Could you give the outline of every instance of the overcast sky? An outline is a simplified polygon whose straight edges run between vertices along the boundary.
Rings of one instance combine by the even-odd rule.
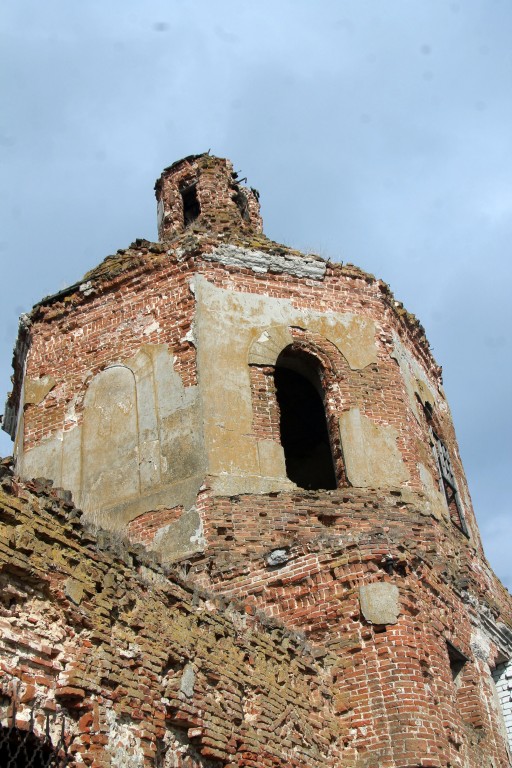
[[[4,0],[0,14],[0,254],[2,263],[0,397],[10,389],[11,359],[19,315],[44,296],[71,284],[110,253],[138,238],[156,239],[156,210],[152,184],[163,168],[185,155],[205,151],[228,158],[260,193],[266,234],[281,242],[358,265],[388,282],[396,295],[422,321],[443,374],[467,476],[488,557],[502,580],[512,589],[512,520],[509,487],[512,444],[511,402],[512,84],[512,2],[506,0],[175,0]],[[1,432],[0,454],[11,453],[11,441]]]

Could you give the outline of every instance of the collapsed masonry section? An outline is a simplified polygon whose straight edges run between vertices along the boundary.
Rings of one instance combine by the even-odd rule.
[[[262,229],[258,191],[243,185],[244,179],[239,178],[230,161],[207,154],[189,156],[179,161],[163,171],[155,186],[155,191],[158,204],[158,233],[161,241],[177,236],[189,227],[218,232],[236,229],[261,233]]]
[[[342,704],[335,703],[332,655],[317,659],[302,635],[264,618],[245,615],[242,602],[229,603],[191,587],[146,558],[143,552],[101,532],[97,535],[81,526],[79,510],[63,498],[66,494],[41,483],[21,484],[0,465],[0,518],[7,543],[0,548],[0,657],[3,665],[0,683],[0,759],[10,754],[11,746],[26,745],[26,761],[12,762],[13,766],[61,764],[37,762],[40,740],[44,739],[48,712],[51,744],[67,746],[66,766],[130,766],[134,768],[178,767],[183,768],[252,768],[333,768],[338,765],[355,768],[357,752],[344,738],[346,730],[340,723]]]
[[[21,740],[32,750],[25,763],[44,768],[35,760],[47,723],[52,745],[67,747],[68,765],[121,765],[136,768],[336,768],[427,766],[506,766],[511,762],[490,673],[498,661],[510,659],[510,600],[488,573],[467,571],[468,599],[462,603],[449,574],[434,562],[449,559],[446,539],[432,554],[429,527],[418,516],[409,547],[386,549],[393,541],[400,542],[410,517],[398,504],[371,491],[353,513],[330,509],[324,494],[303,499],[301,509],[291,510],[292,497],[283,507],[283,529],[292,532],[297,515],[319,527],[327,523],[331,531],[359,531],[344,548],[333,535],[286,541],[264,513],[273,500],[240,497],[210,502],[220,544],[223,537],[226,550],[205,560],[185,561],[168,570],[119,537],[81,526],[81,515],[64,492],[43,481],[19,482],[5,462],[0,465],[0,653],[3,674],[0,683],[0,756]],[[380,519],[384,510],[389,537],[385,545]],[[211,581],[199,587],[201,568]],[[18,729],[5,740],[6,727]]]

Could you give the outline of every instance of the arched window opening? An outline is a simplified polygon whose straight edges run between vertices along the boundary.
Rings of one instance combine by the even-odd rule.
[[[276,395],[280,411],[280,429],[281,443],[284,450],[287,476],[300,487],[311,490],[328,489],[337,489],[337,484],[323,398],[323,388],[320,378],[318,361],[310,354],[287,347],[280,355],[276,363],[275,374]]]

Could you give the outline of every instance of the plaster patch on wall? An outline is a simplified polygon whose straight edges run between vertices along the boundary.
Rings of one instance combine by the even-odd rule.
[[[249,364],[269,365],[275,365],[278,357],[282,350],[294,341],[288,326],[272,326],[265,329],[261,334],[258,328],[258,336],[251,344],[248,355],[248,360]]]
[[[423,405],[429,404],[434,409],[436,402],[431,390],[427,384],[420,378],[416,378],[416,384],[415,391],[418,395]]]
[[[213,476],[209,479],[209,483],[212,490],[215,495],[226,496],[231,496],[241,494],[265,494],[282,491],[290,491],[297,488],[296,484],[291,481],[286,477],[262,477],[258,475],[244,474],[233,475],[228,473],[224,473]]]
[[[341,438],[344,454],[347,476],[350,484],[356,487],[372,487],[391,488],[398,487],[411,478],[397,445],[398,431],[391,426],[378,424],[362,414],[358,408],[352,408],[342,414],[339,421]]]
[[[77,401],[77,397],[75,394],[72,398],[67,405],[64,416],[64,424],[68,429],[73,427],[77,425],[78,421],[76,410]]]
[[[81,440],[82,436],[81,425],[77,426],[76,424],[70,429],[65,430],[62,436],[62,448],[60,466],[59,470],[60,476],[57,484],[64,488],[72,491],[76,503],[78,500],[78,493],[80,488],[81,478]]]
[[[475,627],[471,635],[470,644],[474,657],[488,663],[491,651],[491,643],[489,638],[485,632],[479,627]]]
[[[73,601],[76,605],[80,604],[83,598],[84,592],[84,587],[83,583],[77,580],[70,577],[64,583],[64,592],[66,596]]]
[[[93,378],[85,395],[81,453],[82,466],[81,481],[81,497],[87,499],[89,506],[110,507],[140,493],[140,464],[141,460],[139,440],[136,381],[132,370],[124,366],[116,365],[102,371]]]
[[[85,296],[88,296],[94,293],[94,288],[92,282],[93,281],[87,281],[85,282],[80,284],[79,289],[80,291],[84,293]]]
[[[439,486],[426,466],[421,463],[418,463],[419,476],[428,500],[427,505],[429,510],[433,516],[440,520],[444,518],[449,519],[449,514],[444,493],[440,491]]]
[[[259,440],[257,444],[260,472],[263,477],[281,477],[286,474],[286,468],[284,450],[280,443],[270,440]]]
[[[377,361],[377,349],[375,341],[376,331],[374,322],[370,319],[354,315],[350,313],[340,314],[331,313],[323,315],[315,312],[305,311],[299,314],[296,310],[294,317],[290,316],[289,325],[299,326],[319,334],[332,343],[344,357],[352,370],[360,370]],[[274,365],[280,352],[293,341],[288,325],[267,327],[252,343],[249,351],[248,360],[250,364]]]
[[[270,567],[274,567],[286,564],[290,558],[289,549],[285,548],[275,549],[270,552],[265,556],[265,560],[266,564]]]
[[[188,698],[192,698],[194,694],[195,678],[195,671],[193,666],[190,662],[184,668],[180,684],[180,692]]]
[[[187,342],[195,346],[195,338],[193,325],[183,337],[181,340],[182,343]]]
[[[179,519],[158,530],[150,547],[162,553],[163,562],[170,563],[204,550],[206,543],[204,538],[202,521],[197,509],[193,508],[182,513]]]
[[[108,739],[105,749],[111,755],[110,764],[113,768],[142,768],[144,765],[144,753],[141,744],[140,738],[134,734],[128,723],[123,723],[118,720],[113,709],[107,709],[105,713],[105,718],[108,725],[108,729],[107,733]]]
[[[410,407],[418,423],[422,423],[422,417],[419,409],[417,395],[423,404],[429,402],[433,407],[439,405],[440,397],[436,395],[432,388],[427,381],[427,376],[418,362],[406,348],[399,339],[397,335],[393,333],[394,348],[391,356],[399,365],[405,387],[408,397]]]
[[[44,377],[34,379],[26,377],[24,381],[24,405],[31,404],[39,405],[56,385],[56,380],[51,376],[42,376]]]
[[[375,323],[371,319],[350,313],[338,314],[331,313],[323,315],[308,313],[307,318],[307,327],[323,336],[336,346],[346,360],[351,370],[360,370],[377,361],[377,349],[375,340],[376,332]]]
[[[157,321],[153,321],[153,322],[149,324],[144,328],[143,333],[145,335],[149,335],[155,332],[160,332],[161,330],[159,323]]]
[[[18,455],[16,467],[17,471],[23,479],[31,479],[35,477],[44,477],[50,479],[58,486],[62,485],[61,481],[62,463],[62,447],[64,436],[63,430],[59,430],[53,437],[43,440],[28,451]]]

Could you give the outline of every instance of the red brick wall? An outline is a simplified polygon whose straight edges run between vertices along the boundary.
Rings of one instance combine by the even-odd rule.
[[[59,740],[62,724],[71,759],[69,768],[118,766],[192,768],[293,768],[356,768],[356,751],[341,738],[329,664],[316,657],[297,634],[244,614],[240,607],[186,584],[136,549],[115,538],[82,529],[79,513],[52,492],[30,484],[24,485],[3,473],[0,491],[0,725],[11,724],[15,707],[17,728],[27,730],[32,716],[35,735],[44,739],[47,713],[53,742]]]
[[[43,736],[47,712],[55,739],[63,721],[73,765],[110,766],[113,750],[142,767],[154,766],[157,752],[183,768],[235,768],[399,768],[411,765],[480,768],[492,759],[497,767],[506,768],[509,762],[488,688],[489,669],[472,648],[476,600],[486,597],[490,612],[511,626],[511,599],[484,570],[472,568],[472,554],[463,536],[443,534],[398,497],[352,490],[213,499],[205,491],[201,500],[212,524],[210,553],[192,563],[188,586],[115,538],[96,537],[80,525],[80,514],[55,491],[19,482],[4,472],[1,479],[0,602],[0,720],[7,722],[15,702],[18,728],[27,729],[32,707],[36,734]],[[365,621],[359,605],[358,586],[378,581],[396,584],[401,598],[398,623],[378,627]],[[457,687],[452,680],[446,640],[469,657]],[[268,568],[263,558],[274,546],[287,547],[289,562]],[[390,553],[397,559],[393,574],[385,570],[382,558]],[[218,595],[196,589],[199,580]],[[474,600],[461,600],[462,589]]]
[[[428,424],[414,417],[399,367],[392,357],[394,331],[422,366],[435,391],[441,382],[440,370],[431,355],[420,325],[392,300],[383,284],[353,268],[328,264],[325,280],[295,279],[283,274],[257,273],[250,270],[223,266],[200,258],[201,249],[210,250],[214,244],[208,238],[189,240],[186,234],[177,243],[185,243],[189,253],[183,261],[165,247],[143,243],[108,260],[94,272],[90,288],[75,293],[38,308],[33,317],[26,375],[31,378],[51,376],[58,382],[41,404],[25,406],[24,445],[26,450],[43,439],[74,425],[73,421],[66,422],[65,413],[75,398],[74,416],[80,424],[82,403],[90,378],[111,361],[130,359],[143,344],[167,343],[175,358],[175,367],[186,387],[196,382],[196,350],[188,335],[193,325],[195,304],[189,281],[197,271],[218,287],[243,293],[258,293],[291,301],[295,307],[305,310],[360,314],[375,321],[377,329],[377,363],[360,370],[352,370],[335,346],[316,334],[293,329],[295,343],[304,343],[317,355],[325,372],[326,410],[332,436],[337,434],[337,419],[344,410],[354,406],[377,424],[393,426],[398,432],[398,447],[409,472],[411,489],[422,490],[418,472],[418,462],[425,464],[435,479],[437,471],[429,446]],[[253,370],[254,405],[254,435],[278,440],[277,408],[270,383]],[[449,449],[460,490],[469,499],[449,411],[438,413],[439,429]],[[332,440],[339,482],[345,483],[340,441]],[[465,513],[475,532],[470,508]]]
[[[327,492],[307,492],[211,499],[204,495],[204,516],[208,523],[209,552],[193,566],[191,574],[206,587],[214,589],[229,599],[243,599],[247,611],[256,615],[268,615],[305,634],[305,640],[337,657],[336,693],[344,703],[340,717],[359,753],[362,766],[455,765],[460,758],[468,766],[481,767],[492,754],[501,766],[508,765],[496,712],[489,697],[492,693],[489,668],[476,656],[471,644],[475,618],[472,608],[461,600],[461,589],[485,599],[500,596],[493,585],[473,569],[474,551],[459,530],[435,525],[397,495],[350,489]],[[371,626],[360,612],[359,586],[383,581],[395,584],[399,588],[401,613],[397,625]],[[448,640],[468,658],[457,685],[453,683],[447,649]],[[288,562],[270,568],[265,557],[276,549],[286,550]],[[508,598],[491,608],[506,622],[511,621],[511,602]],[[388,573],[385,560],[391,555],[396,562],[392,574]]]
[[[66,426],[65,413],[72,399],[77,396],[76,415],[80,424],[82,415],[81,407],[90,378],[113,361],[126,360],[135,355],[143,344],[167,343],[175,358],[175,367],[186,387],[196,383],[195,348],[185,337],[190,330],[193,317],[194,299],[188,284],[189,272],[187,265],[161,257],[164,263],[151,270],[151,253],[146,249],[141,249],[140,257],[149,260],[145,269],[137,269],[126,278],[117,276],[103,282],[101,294],[85,296],[76,292],[69,300],[41,307],[35,316],[31,332],[32,342],[28,357],[26,377],[52,376],[58,384],[40,405],[28,405],[25,410],[24,444],[26,449]],[[154,323],[158,323],[159,329],[143,332]]]
[[[200,766],[203,758],[216,758],[225,766],[344,766],[397,768],[411,765],[480,768],[492,757],[500,768],[509,765],[496,714],[489,699],[488,666],[474,653],[470,639],[478,620],[475,604],[485,602],[493,616],[512,626],[511,602],[488,572],[476,537],[468,541],[457,527],[427,515],[417,462],[425,462],[435,478],[436,470],[429,446],[428,422],[414,417],[399,367],[393,357],[393,331],[421,365],[434,390],[442,378],[418,323],[391,299],[384,284],[349,267],[328,264],[325,280],[301,279],[220,265],[201,258],[201,249],[211,250],[219,241],[185,234],[176,244],[187,252],[141,246],[121,255],[88,287],[40,307],[33,316],[27,377],[51,376],[58,382],[40,406],[28,405],[25,414],[25,448],[65,427],[64,413],[77,394],[76,417],[81,420],[81,400],[91,376],[111,361],[132,357],[143,344],[168,343],[185,386],[196,383],[195,348],[186,337],[193,325],[195,307],[189,281],[198,271],[217,287],[285,299],[301,310],[360,314],[375,321],[377,329],[377,362],[353,371],[335,346],[316,334],[293,329],[294,343],[314,353],[322,365],[327,418],[333,435],[341,413],[354,406],[375,423],[394,427],[398,433],[398,447],[411,476],[406,488],[392,493],[343,487],[335,491],[282,493],[213,497],[206,482],[198,501],[208,547],[205,553],[189,559],[191,580],[247,612],[241,623],[255,616],[302,635],[313,660],[291,659],[304,676],[314,667],[320,678],[300,688],[309,708],[293,735],[265,730],[266,744],[237,739],[230,710],[211,694],[221,669],[207,663],[212,644],[223,642],[222,630],[202,651],[203,684],[214,728],[205,726],[201,701],[193,706],[178,694],[182,675],[167,669],[168,714],[158,702],[151,660],[145,662],[143,684],[153,697],[146,710],[135,695],[127,702],[151,731],[146,740],[154,747],[163,720],[181,724],[201,742],[202,758],[189,754],[187,766]],[[254,435],[262,439],[279,440],[279,413],[274,391],[272,366],[251,366]],[[373,627],[360,612],[359,587],[376,581],[396,584],[401,597],[398,623]],[[132,540],[149,544],[160,527],[176,520],[182,508],[147,512],[129,524]],[[81,632],[79,645],[68,650],[78,673],[72,687],[83,691],[84,713],[94,716],[85,636]],[[448,410],[438,413],[438,428],[449,448],[460,489],[467,490]],[[453,685],[446,644],[449,640],[469,658],[457,687]],[[266,727],[281,721],[292,730],[285,707],[264,706]],[[123,631],[148,631],[145,623],[128,605]],[[317,746],[293,759],[291,748],[281,760],[278,753],[291,743],[298,750],[300,741]],[[93,693],[111,700],[112,677],[109,672]],[[245,702],[247,718],[260,715],[257,690]],[[274,549],[283,549],[287,563],[270,567],[265,559]],[[180,646],[180,627],[173,636],[176,657],[190,659],[190,647]],[[111,625],[101,624],[100,648],[112,641]],[[275,672],[277,683],[284,659],[269,644],[269,658],[277,658]],[[254,667],[249,647],[242,666],[250,678]],[[231,701],[231,683],[223,681],[221,700]],[[166,651],[156,640],[150,646],[161,662]],[[340,486],[345,485],[340,454],[336,456]],[[56,687],[55,679],[40,683],[46,691]],[[98,602],[101,622],[111,621]],[[83,746],[83,755],[91,755],[93,747]],[[102,745],[98,740],[95,755],[101,755]],[[86,608],[96,599],[88,595]]]
[[[58,302],[40,308],[34,320],[27,372],[28,377],[53,376],[59,384],[40,406],[28,406],[26,414],[25,443],[27,447],[62,426],[65,406],[72,396],[84,391],[86,375],[100,370],[110,361],[129,358],[145,343],[168,343],[176,358],[176,367],[186,386],[195,382],[195,350],[191,343],[184,340],[193,320],[194,302],[187,282],[192,275],[189,264],[170,262],[123,278],[119,276],[102,284],[101,295],[85,297],[75,294],[68,303]],[[341,375],[329,395],[338,399],[332,404],[338,412],[354,404],[375,421],[392,425],[407,435],[418,427],[404,421],[408,416],[405,391],[398,367],[389,356],[392,346],[390,330],[405,331],[383,304],[380,290],[376,286],[363,304],[360,292],[370,294],[366,281],[349,279],[335,275],[325,282],[292,280],[280,275],[260,276],[248,271],[244,274],[209,264],[198,267],[209,280],[220,287],[264,294],[291,300],[298,308],[332,312],[359,312],[377,321],[382,328],[379,340],[379,363],[360,371],[351,371],[335,346],[319,338],[310,339],[320,354],[326,354]],[[433,374],[433,382],[437,383],[439,374],[436,365],[429,359],[427,373]],[[160,329],[144,335],[144,324],[159,323]],[[420,359],[427,354],[419,347],[413,350]],[[411,456],[410,467],[414,472],[415,462]]]
[[[204,229],[221,232],[236,229],[261,233],[262,225],[257,194],[251,189],[244,186],[237,180],[231,161],[206,155],[187,157],[164,171],[155,186],[156,196],[162,209],[162,218],[159,224],[159,238],[164,240],[174,237],[185,230]],[[199,208],[199,216],[187,225],[184,221],[184,207],[180,189],[195,185],[195,193]]]
[[[127,534],[130,541],[134,543],[142,543],[146,545],[150,545],[158,531],[169,524],[178,520],[183,511],[183,507],[179,506],[171,509],[160,509],[154,510],[141,514],[129,523],[127,527]]]

